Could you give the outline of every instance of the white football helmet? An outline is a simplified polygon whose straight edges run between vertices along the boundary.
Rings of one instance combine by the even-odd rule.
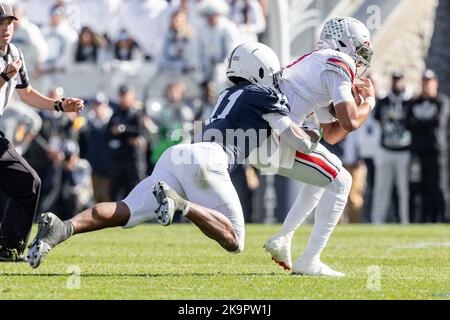
[[[365,71],[361,72],[361,76],[367,71],[370,66],[371,59],[374,51],[371,48],[371,37],[370,32],[364,24],[358,20],[350,17],[337,17],[326,21],[321,33],[318,43],[318,48],[329,48],[348,54],[354,60],[357,67],[363,67]]]
[[[261,84],[276,88],[278,81],[277,73],[281,68],[279,60],[277,56],[273,50],[264,44],[257,42],[247,42],[236,47],[232,52],[229,58],[226,73],[227,77],[233,82],[233,77],[242,78],[256,84]]]

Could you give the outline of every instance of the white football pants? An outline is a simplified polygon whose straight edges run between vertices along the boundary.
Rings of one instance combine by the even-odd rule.
[[[192,144],[180,144],[172,147],[165,151],[155,166],[153,174],[140,182],[123,201],[130,208],[131,216],[124,228],[129,228],[150,220],[155,219],[155,211],[157,207],[157,202],[152,192],[155,184],[159,181],[164,181],[178,193],[185,196],[188,200],[205,207],[216,210],[224,214],[230,221],[239,240],[239,252],[243,250],[245,233],[243,213],[239,198],[227,170],[228,166],[227,156],[221,146],[215,143],[204,142]]]

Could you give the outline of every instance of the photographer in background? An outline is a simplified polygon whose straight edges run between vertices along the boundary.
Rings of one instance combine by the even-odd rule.
[[[145,177],[147,168],[146,159],[147,142],[144,137],[145,133],[145,128],[144,123],[145,119],[145,115],[137,102],[135,89],[130,86],[122,85],[119,89],[119,103],[110,119],[107,129],[107,139],[110,150],[110,170],[109,174],[110,184],[110,190],[109,195],[111,200],[114,201],[128,194],[133,188],[140,181]]]
[[[92,179],[94,191],[95,203],[109,201],[109,185],[110,150],[107,144],[108,128],[107,128],[112,112],[108,99],[104,93],[100,92],[90,101],[88,111],[86,115],[87,122],[80,134],[79,140],[80,146],[80,156],[88,160],[92,168]]]
[[[409,106],[407,120],[407,128],[411,131],[412,137],[411,147],[412,155],[419,160],[420,173],[419,192],[422,206],[420,216],[417,222],[443,222],[449,217],[448,212],[448,200],[449,196],[448,179],[448,147],[447,136],[449,113],[449,98],[438,91],[439,83],[438,79],[434,71],[428,69],[423,73],[422,80],[422,92],[420,96],[410,101]]]
[[[46,178],[47,183],[43,185],[43,189],[49,189],[46,196],[42,201],[42,205],[45,210],[53,212],[62,219],[69,219],[77,213],[93,204],[93,190],[91,176],[92,169],[87,160],[79,158],[79,146],[75,141],[69,140],[64,140],[61,146],[54,146],[54,148],[49,148],[49,158],[52,159],[53,165],[47,173]]]
[[[409,224],[409,175],[411,134],[406,127],[406,120],[408,107],[406,102],[409,98],[403,73],[400,71],[393,71],[392,78],[391,90],[387,96],[377,102],[377,107],[375,110],[375,118],[379,123],[381,131],[381,146],[374,159],[375,167],[375,179],[372,209],[372,222],[375,224],[387,223],[388,219],[389,206],[391,202],[392,190],[394,183],[397,189],[399,204],[398,214],[400,223],[405,224]]]

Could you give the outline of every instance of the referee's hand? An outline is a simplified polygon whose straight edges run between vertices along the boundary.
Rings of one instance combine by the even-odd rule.
[[[63,110],[66,112],[80,112],[83,110],[84,106],[84,102],[82,99],[76,98],[67,98],[63,101],[62,106]]]
[[[7,65],[5,72],[10,79],[14,78],[17,74],[22,66],[22,60],[19,58],[14,59],[11,63]]]

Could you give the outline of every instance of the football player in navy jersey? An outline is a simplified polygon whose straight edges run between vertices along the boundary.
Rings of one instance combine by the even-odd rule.
[[[140,182],[123,201],[99,203],[66,221],[62,221],[52,213],[43,213],[39,218],[39,227],[28,254],[30,265],[34,268],[39,266],[43,258],[52,248],[75,234],[119,226],[129,228],[155,218],[163,225],[169,225],[172,221],[174,214],[181,214],[190,220],[206,235],[215,240],[227,251],[237,253],[244,249],[244,220],[240,201],[229,176],[234,164],[242,162],[272,134],[276,134],[279,140],[289,144],[293,149],[308,153],[312,152],[320,139],[319,129],[303,130],[292,122],[288,116],[289,109],[285,97],[276,90],[276,72],[281,68],[276,54],[268,47],[259,43],[247,43],[237,47],[230,56],[226,75],[235,85],[221,94],[209,120],[205,124],[202,133],[202,141],[198,143],[177,145],[170,148],[162,155],[155,167],[153,174]]]

